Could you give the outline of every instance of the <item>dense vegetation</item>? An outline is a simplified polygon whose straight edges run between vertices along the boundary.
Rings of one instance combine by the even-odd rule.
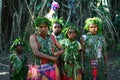
[[[64,22],[71,22],[75,23],[80,30],[80,36],[86,32],[83,30],[84,22],[86,18],[91,17],[97,16],[101,18],[103,22],[103,28],[105,36],[107,37],[108,45],[113,46],[114,43],[115,47],[113,48],[120,50],[120,28],[120,23],[119,25],[120,19],[120,11],[119,7],[120,3],[120,0],[54,0],[57,1],[60,5],[60,7],[58,11],[57,10],[58,16],[59,17],[63,17]],[[0,53],[4,53],[8,52],[9,47],[14,39],[17,37],[21,37],[24,40],[28,42],[29,38],[29,35],[35,31],[35,29],[33,23],[34,18],[39,15],[44,16],[48,11],[50,7],[52,0],[0,0],[0,40]],[[117,43],[117,47],[116,45]]]

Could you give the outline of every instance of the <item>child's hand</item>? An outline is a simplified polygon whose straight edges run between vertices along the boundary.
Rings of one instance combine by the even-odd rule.
[[[84,68],[83,66],[81,69],[81,73],[84,74],[85,73]]]
[[[58,56],[57,52],[52,53],[55,55],[53,56]]]
[[[52,61],[55,63],[59,62],[58,61],[58,57],[52,57]]]

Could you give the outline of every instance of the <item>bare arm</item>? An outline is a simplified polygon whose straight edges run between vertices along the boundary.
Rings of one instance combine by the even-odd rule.
[[[81,55],[82,65],[84,61],[83,55],[85,50],[84,44],[84,40],[83,36],[80,38],[81,48],[82,46]]]
[[[55,56],[59,56],[64,53],[64,50],[58,41],[55,39],[55,45],[59,50],[55,52],[54,53]]]
[[[49,60],[53,60],[51,61],[57,60],[57,57],[53,57],[45,54],[39,51],[38,48],[38,46],[34,35],[33,33],[30,37],[29,41],[30,43],[30,45],[34,54],[35,55],[39,57],[39,58],[43,58]]]

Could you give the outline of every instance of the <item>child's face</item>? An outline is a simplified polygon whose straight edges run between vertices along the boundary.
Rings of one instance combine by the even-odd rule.
[[[48,26],[46,24],[42,24],[38,27],[38,31],[41,33],[39,34],[46,35],[48,31]]]
[[[97,34],[98,30],[98,28],[96,24],[91,24],[90,23],[89,28],[90,33],[94,35]]]
[[[60,24],[55,23],[54,25],[53,23],[52,29],[55,35],[56,34],[57,35],[61,33],[61,28]]]
[[[71,29],[69,29],[67,34],[69,39],[72,40],[74,40],[76,38],[76,34],[75,30]]]
[[[17,45],[15,49],[17,53],[22,53],[23,51],[23,46],[22,45],[18,45],[18,47]]]

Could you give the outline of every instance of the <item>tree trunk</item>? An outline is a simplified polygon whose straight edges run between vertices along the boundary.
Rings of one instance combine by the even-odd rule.
[[[0,0],[0,44],[1,45],[1,33],[2,35],[1,30],[1,18],[2,6],[2,0]],[[0,54],[2,51],[1,50],[2,50],[1,46],[0,45]]]

